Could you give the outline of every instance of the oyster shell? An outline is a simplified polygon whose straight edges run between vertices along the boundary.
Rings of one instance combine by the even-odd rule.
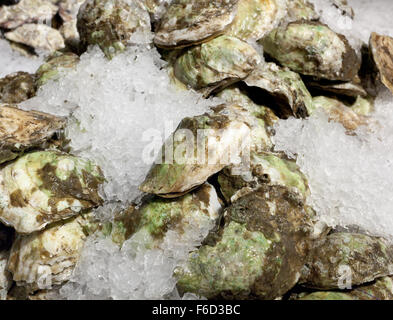
[[[167,48],[175,48],[188,46],[201,43],[213,38],[225,32],[225,31],[234,20],[237,13],[238,4],[239,0],[174,0],[170,5],[168,9],[161,19],[156,31],[154,42],[158,47]]]
[[[49,289],[54,285],[60,285],[69,279],[76,264],[80,256],[86,237],[84,230],[84,225],[88,219],[81,215],[78,217],[56,223],[45,230],[28,235],[18,235],[12,247],[8,263],[8,269],[12,274],[13,280],[20,286],[26,286],[30,292],[40,289]]]
[[[261,40],[265,52],[285,66],[296,72],[306,75],[314,76],[318,78],[333,80],[351,81],[357,74],[360,68],[360,60],[355,51],[349,44],[347,39],[342,35],[336,33],[325,25],[314,22],[292,22],[286,26],[282,26],[274,30],[267,36]]]
[[[144,182],[140,185],[139,189],[144,192],[151,193],[166,197],[174,197],[185,193],[202,184],[211,176],[230,164],[238,161],[249,152],[254,149],[268,149],[272,147],[269,134],[261,119],[257,119],[240,106],[234,104],[218,106],[213,112],[191,118],[184,118],[174,133],[167,141],[163,147],[163,151],[150,170]]]
[[[7,103],[12,104],[21,102],[29,99],[34,96],[36,92],[35,81],[34,76],[28,73],[24,72],[16,72],[18,73],[13,73],[1,79],[0,80],[0,103]]]
[[[353,109],[347,106],[340,101],[335,99],[322,96],[318,96],[313,98],[314,104],[317,109],[322,108],[328,113],[330,120],[332,120],[341,123],[348,131],[352,131],[356,130],[359,126],[366,125],[368,121],[367,116],[361,114],[362,112],[367,106],[366,100],[360,100],[360,97],[355,104],[358,108]],[[359,110],[360,114],[355,111]]]
[[[66,43],[71,45],[76,46],[80,39],[78,30],[77,29],[77,17],[80,6],[87,0],[61,0],[59,3],[59,15],[62,19],[63,23],[59,30],[64,38]]]
[[[367,97],[368,93],[362,86],[360,78],[358,76],[350,82],[332,81],[317,81],[309,80],[311,81],[306,81],[306,85],[310,88],[310,91],[320,93],[326,93],[357,98],[359,96],[363,97]]]
[[[258,40],[274,29],[287,13],[287,5],[286,0],[240,0],[238,4],[238,11],[235,19],[226,32],[226,34],[246,41],[249,40]]]
[[[224,35],[190,49],[183,53],[176,61],[174,65],[174,74],[176,78],[186,85],[197,90],[204,89],[205,94],[208,95],[215,90],[244,78],[252,71],[261,60],[260,56],[251,45],[236,38]]]
[[[308,293],[303,293],[298,295],[297,299],[300,300],[393,300],[393,279],[390,277],[383,277],[368,285],[361,286],[354,289],[348,292],[331,291],[327,291]]]
[[[25,24],[17,28],[12,31],[5,33],[5,37],[9,40],[32,47],[37,51],[53,52],[65,47],[64,40],[61,35],[59,31],[50,27],[46,25],[34,24]]]
[[[1,251],[0,249],[0,300],[6,300],[8,291],[10,288],[12,284],[12,278],[10,273],[6,270],[8,258],[9,258],[9,252],[7,251]]]
[[[146,32],[151,30],[150,18],[148,13],[140,1],[114,0],[87,0],[81,7],[78,14],[77,26],[80,36],[82,46],[86,47],[89,45],[99,45],[101,49],[109,60],[113,58],[116,53],[124,50],[133,34],[139,31]]]
[[[26,111],[18,109],[12,105],[0,104],[0,116],[1,120],[0,125],[0,163],[14,159],[21,153],[27,149],[41,146],[57,132],[65,126],[65,120],[45,113],[34,111]]]
[[[246,298],[251,295],[260,299],[274,299],[280,297],[294,286],[298,280],[307,252],[307,246],[308,238],[312,228],[310,219],[303,206],[302,202],[297,196],[281,186],[263,186],[258,190],[241,198],[224,212],[225,225],[211,243],[204,245],[198,250],[190,253],[188,264],[176,270],[175,275],[178,279],[178,287],[181,292],[190,292],[210,298],[216,297],[223,298]]]
[[[14,5],[8,6],[0,6],[0,27],[7,29],[13,29],[27,23],[37,22],[41,21],[50,20],[54,17],[58,10],[58,7],[49,1],[47,0],[21,0],[20,2]]]
[[[100,168],[87,160],[53,151],[41,151],[27,154],[0,170],[0,221],[15,228],[18,233],[26,234],[41,230],[48,224],[74,216],[89,209],[100,205],[102,200],[98,193],[99,186],[103,183],[103,177]]]
[[[303,269],[302,276],[299,282],[304,286],[316,289],[338,289],[340,286],[340,280],[341,274],[339,269],[343,266],[348,267],[350,271],[350,276],[351,286],[355,286],[370,282],[378,278],[393,274],[393,247],[384,239],[361,234],[337,232],[330,234],[327,238],[316,244],[311,253],[309,260]]]
[[[196,226],[199,230],[206,229],[211,229],[219,218],[221,207],[217,194],[213,186],[206,183],[199,188],[181,197],[174,199],[165,199],[157,197],[152,197],[144,200],[140,207],[131,206],[120,215],[116,217],[112,227],[111,236],[113,241],[120,245],[131,237],[143,239],[149,239],[148,244],[151,248],[158,245],[168,230],[184,230],[186,225],[191,223]]]
[[[46,83],[51,80],[56,80],[60,78],[62,73],[68,70],[75,68],[79,61],[79,56],[70,52],[66,53],[56,52],[47,58],[44,64],[42,64],[36,72],[36,81],[37,87],[40,87]]]
[[[273,102],[280,107],[277,108],[276,113],[285,118],[292,116],[304,118],[310,115],[314,110],[313,101],[311,95],[304,84],[300,76],[296,73],[287,68],[282,68],[273,63],[268,63],[266,64],[259,64],[258,66],[244,81],[247,85],[255,90],[260,89],[262,93],[266,92],[276,98]],[[257,94],[261,95],[259,91]]]
[[[372,33],[370,39],[370,49],[375,63],[379,71],[381,80],[384,85],[393,93],[393,38],[387,36],[383,36],[376,33]]]
[[[159,21],[162,16],[166,11],[169,5],[172,1],[173,0],[145,0],[145,2],[144,3],[147,9],[151,16],[153,22],[155,22]]]
[[[315,21],[319,20],[320,16],[316,11],[313,3],[311,3],[307,0],[289,0],[288,2],[287,0],[288,12],[288,17],[290,21],[295,21],[304,20]]]

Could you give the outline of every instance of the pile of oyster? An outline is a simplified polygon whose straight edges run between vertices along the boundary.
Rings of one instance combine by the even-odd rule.
[[[324,109],[332,121],[340,122],[351,136],[359,126],[368,126],[380,81],[393,92],[393,38],[375,33],[371,34],[370,41],[359,50],[352,48],[347,38],[320,22],[319,14],[308,0],[22,0],[0,2],[0,32],[15,49],[32,55],[45,51],[51,54],[34,75],[19,71],[0,80],[0,299],[46,299],[70,279],[87,237],[101,235],[108,237],[120,247],[130,236],[148,238],[150,248],[157,247],[169,229],[181,231],[191,219],[203,225],[210,222],[214,227],[198,249],[190,253],[187,263],[176,268],[174,274],[180,294],[190,292],[207,298],[244,299],[393,299],[393,245],[385,239],[372,236],[356,227],[333,229],[318,221],[318,214],[307,204],[310,191],[306,177],[293,159],[273,150],[274,125],[279,119],[310,117],[317,109]],[[111,222],[97,221],[93,210],[104,203],[100,188],[105,181],[104,174],[95,162],[72,155],[62,133],[68,120],[40,112],[21,110],[17,104],[34,96],[38,88],[76,66],[80,55],[91,45],[98,45],[109,60],[133,44],[133,37],[153,31],[153,42],[167,63],[167,71],[178,90],[196,90],[206,98],[216,96],[225,102],[203,115],[183,119],[174,133],[174,149],[184,142],[184,128],[196,134],[201,128],[220,133],[219,138],[204,144],[203,161],[196,158],[201,146],[196,142],[192,151],[171,164],[159,160],[154,164],[139,189],[147,194],[141,201],[115,214]],[[355,14],[345,1],[327,0],[351,18]],[[245,161],[224,163],[220,161],[234,145],[237,157]],[[247,138],[250,146],[248,153],[242,146]]]

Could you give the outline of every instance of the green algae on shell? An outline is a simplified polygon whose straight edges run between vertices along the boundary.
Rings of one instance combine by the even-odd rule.
[[[157,28],[155,35],[154,42],[158,47],[167,48],[175,48],[188,46],[198,44],[207,41],[224,33],[225,31],[233,21],[237,13],[238,4],[239,0],[173,0],[168,9],[162,18]]]
[[[308,117],[315,110],[312,98],[301,78],[298,74],[285,67],[283,68],[273,63],[268,63],[266,64],[259,64],[258,66],[244,81],[247,85],[255,90],[260,90],[269,94],[275,97],[275,101],[278,106],[276,112],[281,116],[285,118],[292,116],[303,118]]]
[[[270,149],[272,145],[269,133],[261,120],[251,115],[247,110],[236,104],[219,106],[212,112],[196,117],[183,119],[174,133],[165,143],[161,153],[150,170],[144,182],[140,185],[139,189],[144,192],[151,193],[166,197],[174,197],[183,194],[204,183],[211,176],[227,166],[240,159],[253,149]]]
[[[202,44],[189,49],[178,57],[174,65],[174,74],[176,78],[186,85],[196,90],[204,89],[205,94],[208,95],[213,91],[221,87],[223,87],[247,77],[261,60],[260,56],[252,46],[247,43],[236,38],[224,35]]]
[[[75,54],[68,52],[66,53],[56,52],[47,58],[44,64],[42,64],[36,72],[36,83],[38,88],[42,86],[51,80],[56,80],[60,78],[62,73],[68,70],[75,69],[79,61],[79,56]]]
[[[8,6],[0,6],[0,27],[7,29],[13,29],[27,23],[49,20],[53,18],[58,10],[58,7],[50,1],[46,0],[21,0],[20,2],[14,5]]]
[[[69,218],[101,204],[102,200],[98,193],[99,187],[104,181],[100,168],[90,161],[54,151],[40,151],[26,154],[3,168],[0,172],[0,221],[14,228],[19,233],[26,234],[41,230],[51,223]]]
[[[89,45],[98,45],[104,53],[107,58],[111,59],[119,52],[123,52],[134,33],[139,32],[150,32],[151,28],[150,22],[150,18],[148,13],[140,1],[114,0],[87,0],[81,7],[78,14],[77,26],[80,36],[81,46],[85,48]]]
[[[344,36],[336,33],[327,26],[319,23],[302,21],[300,22],[292,22],[285,26],[281,26],[272,31],[269,35],[262,39],[261,42],[266,53],[283,65],[298,73],[324,79],[333,80],[351,81],[357,74],[360,68],[360,60],[355,51]]]
[[[341,292],[339,291],[326,291],[307,293],[302,293],[298,295],[293,299],[300,300],[393,300],[393,279],[390,277],[383,277],[370,284],[361,286],[360,286],[350,291]]]
[[[343,275],[342,268],[344,267],[348,268],[348,274],[351,286],[355,286],[370,282],[378,278],[393,274],[393,246],[383,239],[362,234],[338,232],[330,234],[327,238],[316,243],[311,253],[308,261],[303,269],[302,276],[299,282],[304,286],[316,289],[338,289],[343,284],[339,281]]]
[[[109,233],[112,239],[112,241],[120,245],[131,237],[143,239],[149,239],[148,247],[152,248],[160,244],[161,240],[169,230],[177,230],[181,231],[186,229],[187,225],[191,224],[197,227],[198,230],[209,230],[214,226],[220,215],[221,207],[217,194],[213,186],[206,183],[197,189],[185,195],[175,199],[165,199],[154,196],[144,200],[139,207],[132,206],[128,208],[120,214],[116,216]]]
[[[0,79],[0,103],[4,103],[15,104],[29,99],[35,95],[36,91],[35,80],[34,76],[26,72],[18,72],[7,75],[6,77]]]
[[[5,36],[8,40],[31,47],[35,49],[36,51],[53,52],[64,48],[65,46],[64,40],[59,31],[50,27],[46,25],[38,24],[25,24],[9,32],[5,33]]]
[[[183,267],[177,268],[175,275],[178,279],[178,287],[181,292],[190,292],[210,298],[238,298],[245,299],[251,297],[262,299],[274,299],[280,297],[294,286],[298,280],[308,249],[308,239],[312,228],[310,219],[300,199],[284,187],[278,186],[262,186],[260,189],[241,198],[224,212],[225,225],[220,231],[214,242],[203,246],[190,254],[188,263]]]
[[[381,81],[393,94],[393,39],[392,37],[380,35],[374,32],[371,35],[369,44],[371,53],[374,61],[379,71]]]
[[[27,235],[18,235],[12,247],[7,267],[18,286],[26,286],[29,290],[34,291],[38,289],[49,289],[53,286],[62,284],[70,278],[79,258],[87,235],[84,232],[84,224],[88,223],[89,217],[80,216],[63,221],[55,223],[45,230]]]
[[[48,114],[36,111],[25,111],[17,108],[13,105],[3,104],[0,103],[0,164],[16,158],[21,153],[28,149],[42,146],[59,131],[65,127],[65,119]]]
[[[225,33],[228,35],[233,36],[246,41],[249,40],[258,40],[274,29],[285,16],[287,13],[287,5],[286,0],[240,0],[238,4],[238,8],[235,20],[233,22]]]

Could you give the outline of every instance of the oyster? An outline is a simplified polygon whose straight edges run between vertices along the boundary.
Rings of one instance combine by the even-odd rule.
[[[301,78],[297,73],[293,72],[287,68],[282,68],[273,63],[269,63],[265,64],[260,64],[244,81],[248,86],[259,91],[255,94],[261,97],[265,92],[275,97],[273,105],[276,105],[276,113],[285,118],[291,116],[295,116],[300,118],[304,118],[310,115],[314,110],[313,101],[311,95],[304,84]]]
[[[357,98],[359,96],[363,97],[367,97],[368,93],[362,86],[360,78],[358,76],[350,82],[332,81],[314,81],[312,80],[306,81],[306,85],[310,88],[310,91],[320,93],[326,93]]]
[[[261,40],[265,52],[285,66],[296,72],[306,75],[314,76],[318,78],[333,80],[351,81],[357,74],[360,68],[360,60],[355,51],[349,44],[347,39],[342,35],[335,33],[328,26],[314,22],[292,22],[286,26],[282,26],[274,30],[267,36]]]
[[[107,58],[113,58],[116,53],[123,51],[134,33],[139,31],[146,32],[151,30],[150,18],[148,13],[140,1],[114,0],[87,0],[81,7],[78,14],[77,26],[80,36],[82,46],[86,47],[89,45],[99,45]]]
[[[9,258],[9,252],[7,251],[1,251],[0,249],[0,300],[6,300],[8,291],[10,288],[12,284],[12,278],[10,273],[6,270],[8,258]]]
[[[236,17],[239,0],[174,0],[170,5],[168,9],[161,19],[156,31],[154,42],[158,47],[167,48],[172,48],[188,46],[201,43],[218,36],[218,35],[223,34]]]
[[[279,185],[284,186],[305,200],[308,196],[310,192],[306,178],[297,165],[295,160],[288,159],[283,153],[262,152],[251,154],[251,163],[249,172],[244,172],[238,175],[231,173],[236,171],[236,167],[227,167],[218,175],[218,182],[223,196],[228,203],[234,202],[239,198],[259,188],[262,184],[267,185]]]
[[[353,109],[347,106],[340,101],[335,99],[322,96],[318,96],[313,99],[316,108],[323,108],[328,114],[330,119],[337,122],[341,123],[348,131],[352,131],[356,130],[359,126],[368,124],[367,123],[368,118],[364,115],[356,113],[357,109]],[[356,105],[361,109],[365,107],[365,105],[362,106],[361,101],[366,104],[365,100],[360,100],[358,98]]]
[[[393,300],[393,279],[390,277],[383,277],[368,285],[361,286],[354,289],[348,292],[332,291],[327,291],[308,293],[303,293],[298,295],[297,299],[300,300]]]
[[[74,216],[89,209],[100,205],[102,200],[98,193],[100,184],[102,184],[104,179],[100,169],[90,161],[53,151],[41,151],[27,154],[0,170],[0,221],[15,228],[17,232],[25,234],[41,230],[48,224]]]
[[[378,278],[393,274],[393,247],[384,239],[361,234],[337,232],[330,234],[327,238],[316,244],[311,253],[309,260],[303,269],[301,279],[298,281],[304,286],[317,289],[338,289],[343,284],[341,279],[343,271],[339,269],[344,267],[348,268],[348,274],[351,286],[355,286],[370,282]]]
[[[63,22],[62,26],[60,27],[60,31],[62,35],[66,42],[72,45],[76,45],[79,40],[79,34],[77,28],[77,17],[80,6],[87,0],[61,0],[59,3],[59,15]]]
[[[24,72],[19,72],[8,75],[0,80],[0,103],[11,103],[9,104],[18,103],[27,100],[35,95],[36,90],[35,85],[35,80],[34,76],[28,73]]]
[[[381,80],[384,85],[393,93],[393,38],[386,36],[379,35],[376,33],[372,33],[370,40],[370,49],[375,63],[379,71]]]
[[[61,35],[59,31],[50,27],[46,25],[34,24],[25,24],[17,28],[12,31],[5,33],[5,37],[9,40],[32,47],[37,51],[53,52],[57,50],[61,49],[65,47],[64,40]]]
[[[21,153],[27,149],[41,146],[57,132],[65,126],[65,120],[45,113],[34,111],[26,111],[18,109],[12,105],[0,104],[0,116],[1,120],[0,125],[0,163],[14,159]]]
[[[45,230],[28,235],[18,235],[12,247],[8,264],[8,269],[12,274],[13,280],[20,286],[25,286],[32,292],[38,289],[49,289],[53,286],[62,284],[69,279],[76,264],[80,256],[86,236],[84,229],[84,224],[88,223],[88,218],[82,215],[65,221],[57,222]]]
[[[48,57],[43,65],[42,64],[36,72],[36,81],[37,87],[40,87],[46,83],[51,80],[55,80],[59,79],[62,73],[68,70],[75,68],[79,61],[79,56],[75,54],[71,53],[66,53],[56,52]]]
[[[240,0],[238,4],[238,11],[235,19],[226,32],[229,35],[244,40],[258,40],[274,29],[287,13],[287,5],[286,0]]]
[[[144,182],[139,187],[141,191],[167,197],[174,197],[183,194],[204,183],[208,178],[228,165],[238,161],[249,154],[250,150],[259,149],[270,149],[272,146],[269,135],[263,121],[253,116],[240,106],[235,104],[218,106],[213,112],[191,118],[184,118],[174,133],[167,141],[163,147],[163,151],[150,170]]]
[[[205,94],[208,95],[215,90],[244,78],[252,71],[262,59],[251,45],[236,38],[228,36],[220,36],[210,41],[189,49],[178,58],[174,65],[174,74],[176,78],[188,86],[197,90],[204,89]]]
[[[132,236],[135,238],[142,239],[151,247],[158,245],[168,230],[184,230],[187,224],[195,225],[200,230],[206,229],[206,231],[210,230],[215,224],[219,217],[221,206],[214,187],[207,183],[205,183],[198,189],[179,198],[173,199],[165,199],[157,197],[152,197],[144,200],[139,208],[132,206],[115,218],[112,226],[111,235],[113,241],[120,245]]]
[[[13,29],[27,23],[48,21],[52,19],[58,11],[58,7],[49,1],[47,0],[21,0],[20,2],[14,5],[8,6],[0,6],[0,27],[7,29]]]
[[[181,292],[190,292],[210,298],[216,297],[223,298],[246,298],[251,295],[260,299],[274,299],[280,297],[294,286],[298,280],[307,252],[308,238],[312,228],[310,219],[300,199],[284,187],[278,186],[263,186],[258,190],[241,198],[224,212],[225,225],[210,243],[191,253],[187,265],[176,270],[175,275],[178,279],[178,287]]]
[[[319,20],[320,16],[316,11],[314,5],[307,0],[289,0],[288,2],[287,0],[288,12],[288,17],[290,21],[295,21],[304,20],[315,21]]]

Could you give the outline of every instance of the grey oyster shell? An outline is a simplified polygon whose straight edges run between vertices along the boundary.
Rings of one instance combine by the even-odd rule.
[[[7,263],[9,256],[9,251],[1,251],[0,249],[0,301],[2,300],[6,300],[8,292],[12,284],[12,279],[11,275],[7,270]]]
[[[0,172],[0,221],[14,228],[18,233],[27,234],[41,230],[51,223],[70,218],[102,204],[102,200],[99,194],[99,188],[104,180],[100,168],[87,160],[54,151],[40,151],[26,154],[3,168]]]
[[[139,31],[143,32],[150,31],[150,18],[148,12],[140,1],[114,0],[87,0],[81,7],[78,14],[77,26],[80,36],[81,46],[86,47],[89,45],[99,45],[101,49],[109,60],[117,53],[123,51],[134,33]]]
[[[48,21],[53,18],[58,10],[58,7],[52,3],[48,0],[21,0],[20,2],[14,5],[10,6],[0,6],[0,27],[7,29],[13,29],[27,23]]]
[[[29,99],[35,95],[36,91],[35,81],[35,77],[29,73],[23,72],[19,72],[10,74],[5,77],[0,79],[0,103],[15,104]]]
[[[174,65],[174,74],[176,78],[186,85],[196,90],[204,89],[203,92],[207,95],[219,88],[223,87],[247,77],[261,60],[260,56],[252,46],[247,43],[236,38],[224,35],[202,44],[189,49],[178,57]]]
[[[191,118],[184,118],[174,133],[163,146],[163,151],[150,170],[144,182],[140,185],[139,189],[144,192],[151,193],[166,197],[174,197],[185,193],[202,184],[211,176],[234,162],[240,162],[243,157],[247,158],[250,152],[257,149],[268,150],[272,147],[269,134],[262,120],[251,115],[247,110],[236,104],[218,106],[213,112]]]
[[[293,116],[300,118],[308,117],[314,111],[314,107],[311,95],[307,89],[300,76],[296,73],[287,68],[282,68],[273,63],[268,63],[266,64],[259,64],[258,66],[244,81],[248,86],[253,88],[254,90],[259,89],[263,92],[266,92],[275,97],[275,101],[278,106],[277,110],[274,110],[282,117],[286,118]]]
[[[383,84],[393,93],[393,38],[386,36],[379,35],[376,33],[372,33],[370,40],[370,50],[375,63],[378,69],[380,74],[380,78]]]
[[[87,0],[61,0],[58,5],[59,5],[59,15],[62,19],[63,23],[59,30],[64,38],[66,43],[71,45],[76,46],[80,39],[78,30],[77,29],[77,17],[80,6]]]
[[[342,35],[335,33],[325,25],[314,22],[292,22],[285,26],[282,26],[274,30],[261,41],[265,51],[267,53],[281,64],[288,67],[292,70],[302,74],[324,79],[332,80],[351,81],[357,74],[360,68],[360,60],[355,51],[349,44],[347,39]]]
[[[308,250],[308,239],[312,228],[310,219],[300,199],[284,187],[278,186],[262,186],[260,189],[241,198],[224,212],[225,225],[214,238],[197,250],[190,254],[188,264],[175,270],[175,275],[178,279],[178,287],[181,292],[190,292],[210,298],[216,297],[245,299],[251,296],[260,299],[275,299],[280,297],[294,286],[300,277],[300,271],[304,263]]]
[[[46,25],[34,24],[25,24],[17,28],[12,31],[5,33],[5,36],[8,40],[31,47],[38,51],[42,51],[50,53],[64,48],[65,46],[64,40],[59,31],[50,27]]]
[[[1,119],[0,126],[0,163],[2,163],[16,158],[21,153],[28,149],[42,146],[59,131],[65,127],[65,119],[61,118],[37,111],[26,111],[18,109],[14,105],[0,104],[0,115]]]
[[[378,278],[393,274],[393,247],[384,239],[361,234],[337,232],[329,235],[324,239],[316,243],[302,272],[302,276],[299,282],[303,285],[310,288],[327,290],[330,289],[341,289],[340,286],[347,285],[342,277],[348,275],[348,285],[355,286],[370,282]]]
[[[30,292],[40,289],[49,289],[53,286],[62,284],[69,279],[76,264],[79,259],[86,237],[84,230],[84,226],[89,223],[88,218],[79,215],[78,217],[56,223],[45,230],[28,235],[18,235],[12,247],[7,268],[12,274],[13,280],[20,286],[25,286]]]
[[[170,5],[168,9],[162,18],[157,28],[155,35],[154,42],[158,47],[167,48],[176,48],[198,44],[209,40],[225,32],[225,31],[234,20],[237,13],[238,4],[239,0],[174,0]]]

